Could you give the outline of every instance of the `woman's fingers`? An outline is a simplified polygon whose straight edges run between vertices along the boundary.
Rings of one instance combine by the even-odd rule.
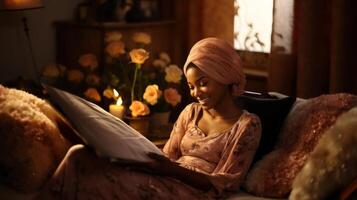
[[[151,152],[150,152],[146,154],[149,155],[147,156],[155,160],[160,161],[169,161],[167,160],[169,159],[164,156]]]

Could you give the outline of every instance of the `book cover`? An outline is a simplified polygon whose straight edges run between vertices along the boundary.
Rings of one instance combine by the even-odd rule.
[[[150,141],[134,129],[132,128],[120,119],[112,115],[97,105],[77,96],[65,91],[43,84],[49,95],[51,102],[58,106],[66,117],[72,124],[76,130],[78,135],[85,143],[85,144],[94,149],[98,156],[107,157],[114,161],[135,162],[146,162],[151,160],[147,155],[147,153],[152,152],[163,156],[163,152],[159,149]]]

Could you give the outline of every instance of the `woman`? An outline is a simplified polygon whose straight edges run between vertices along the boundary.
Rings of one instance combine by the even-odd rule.
[[[236,106],[233,99],[242,93],[245,85],[245,78],[239,56],[229,44],[217,38],[206,38],[196,43],[192,48],[184,66],[184,71],[190,90],[190,94],[199,102],[188,105],[181,113],[163,150],[165,157],[150,153],[148,156],[154,160],[149,163],[144,163],[130,166],[110,163],[104,159],[100,159],[81,145],[72,147],[51,180],[47,192],[42,194],[61,199],[101,198],[106,199],[136,199],[140,198],[167,199],[173,198],[178,199],[204,199],[221,197],[231,191],[237,191],[242,183],[259,143],[261,132],[261,125],[258,117]]]

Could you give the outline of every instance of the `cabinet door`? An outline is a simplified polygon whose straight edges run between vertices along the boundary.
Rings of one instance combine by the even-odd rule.
[[[78,61],[79,57],[84,54],[89,53],[95,54],[100,61],[98,62],[102,64],[104,40],[103,31],[99,29],[95,29],[90,27],[72,26],[66,26],[59,25],[57,28],[57,62],[64,65],[69,68],[79,67]]]

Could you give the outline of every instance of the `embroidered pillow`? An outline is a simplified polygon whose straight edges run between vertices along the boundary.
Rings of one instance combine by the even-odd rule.
[[[307,160],[305,165],[294,180],[291,193],[289,199],[293,200],[310,199],[327,199],[338,193],[349,184],[357,177],[357,133],[357,107],[355,107],[338,118],[334,126],[331,127],[321,138],[313,151]]]

